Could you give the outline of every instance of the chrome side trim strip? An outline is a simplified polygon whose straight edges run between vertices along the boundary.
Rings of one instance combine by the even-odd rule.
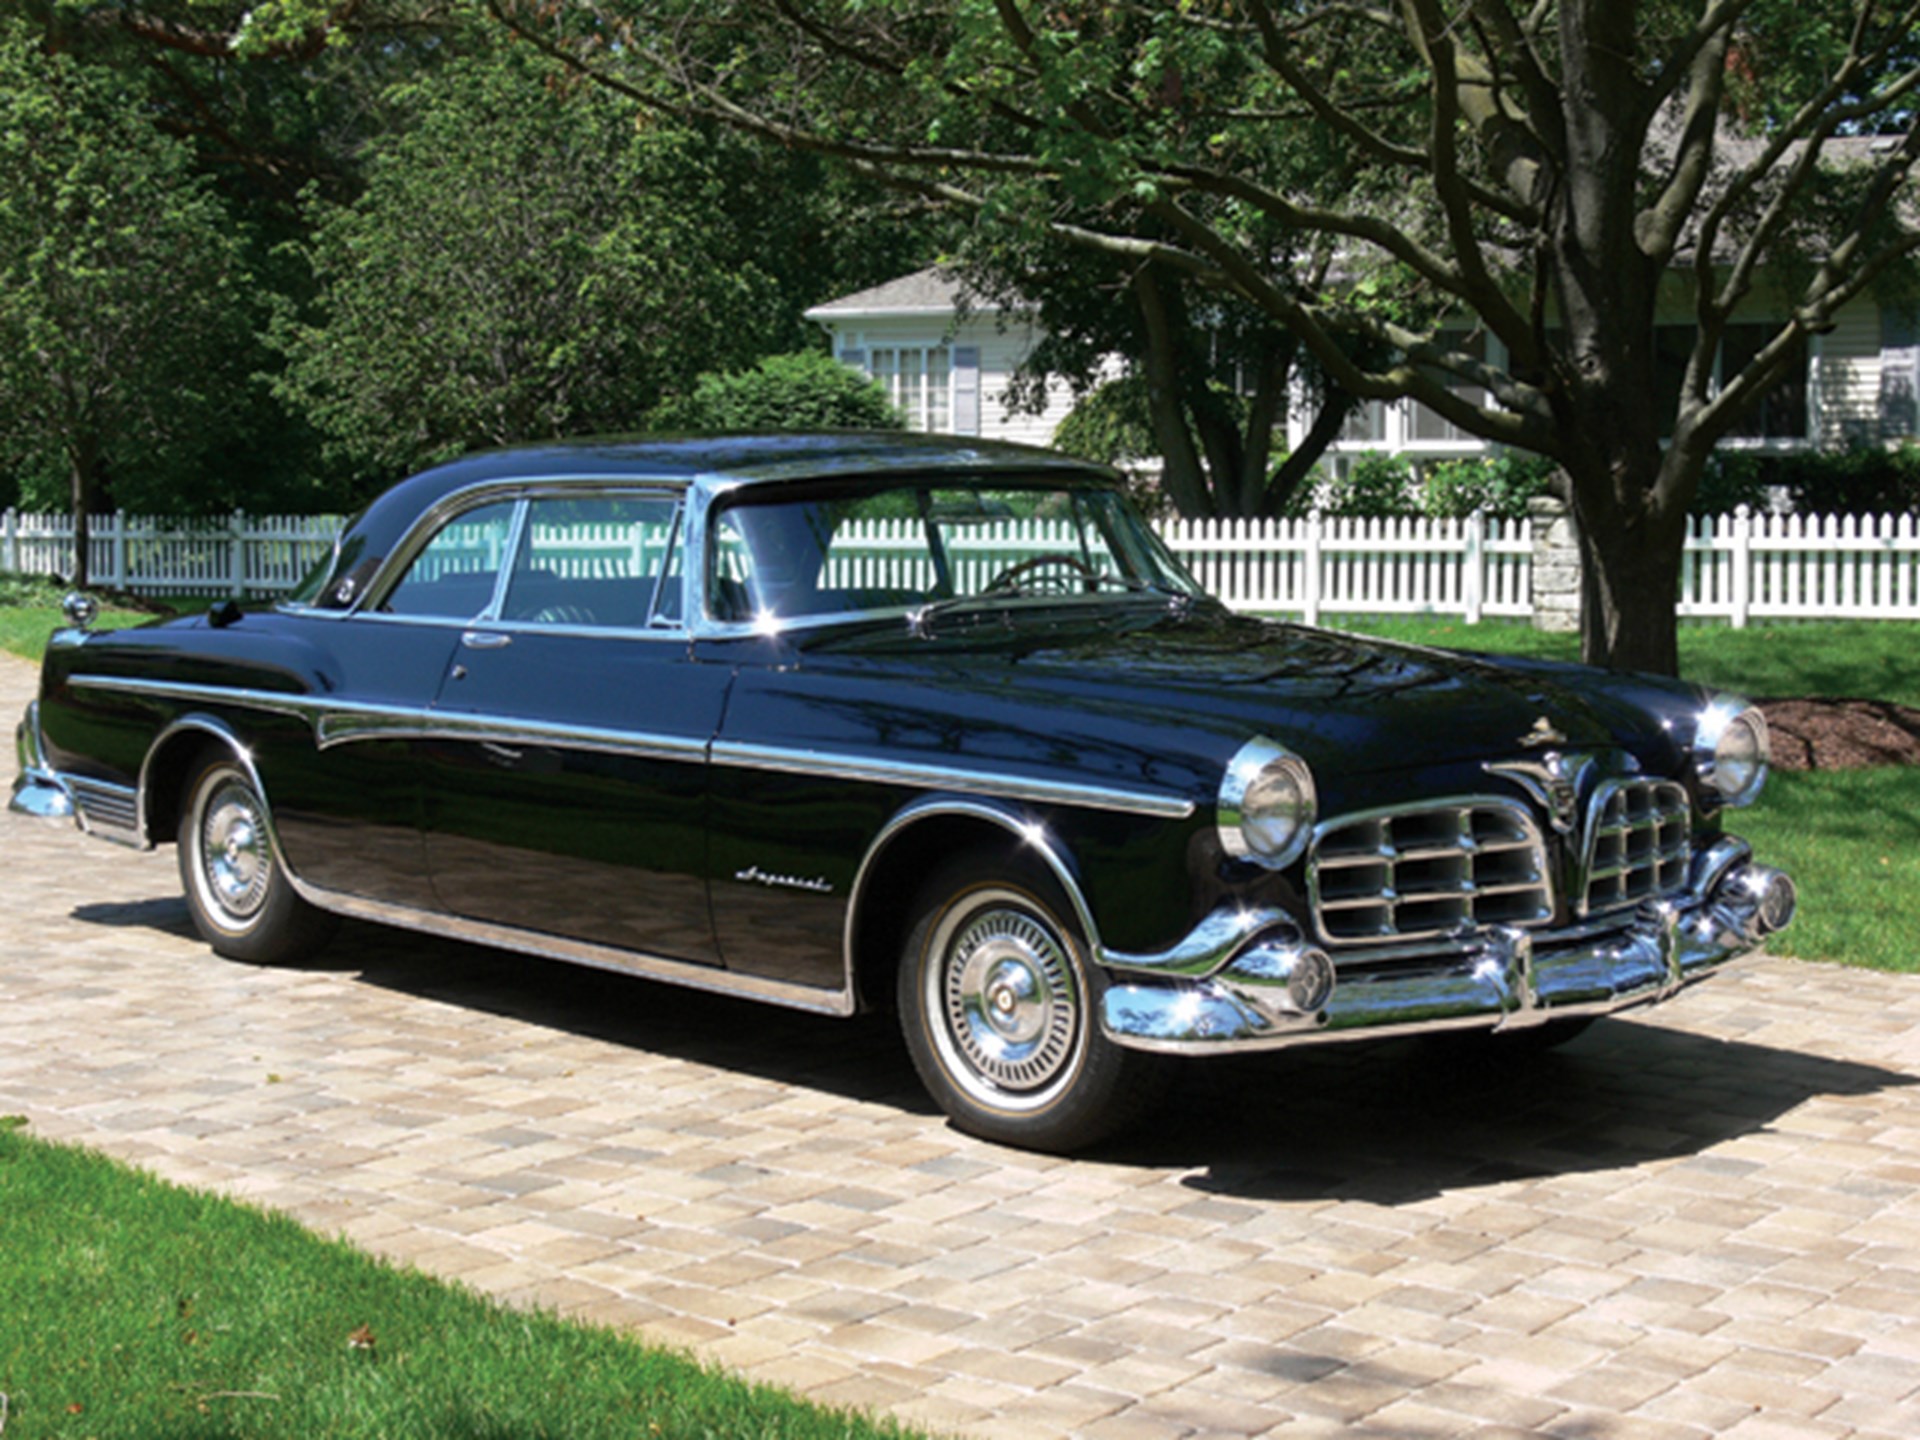
[[[848,756],[824,751],[719,741],[712,746],[712,762],[727,767],[929,789],[1000,799],[1113,811],[1169,819],[1186,819],[1197,808],[1191,800],[1162,792],[1142,791],[958,769],[949,766]]]
[[[326,703],[311,697],[284,692],[262,691],[239,687],[201,685],[123,677],[75,674],[68,681],[74,690],[134,694],[163,699],[229,704],[243,708],[303,718]]]
[[[338,914],[447,938],[669,983],[696,990],[757,1000],[808,1012],[843,1017],[855,1012],[850,982],[838,991],[797,985],[642,953],[351,896],[305,883],[287,871],[295,889],[307,902]]]
[[[510,717],[367,705],[351,707],[328,706],[314,718],[316,745],[322,751],[353,742],[380,739],[450,740],[513,745],[548,745],[659,760],[698,763],[706,759],[706,741],[683,737],[529,721]]]
[[[443,739],[514,744],[548,744],[658,759],[697,762],[706,758],[706,742],[685,737],[528,721],[519,718],[370,703],[343,703],[329,698],[245,689],[135,679],[79,675],[70,682],[78,690],[129,693],[196,703],[221,704],[303,719],[313,726],[316,746],[322,750],[355,741],[377,739]]]
[[[371,703],[344,703],[330,697],[82,674],[69,681],[76,690],[134,694],[193,703],[221,704],[303,719],[313,726],[316,744],[321,750],[356,741],[379,739],[434,739],[515,744],[543,744],[688,763],[706,760],[733,768],[814,776],[1181,820],[1193,815],[1194,803],[1176,796],[924,764],[848,757],[817,751],[694,739],[688,737],[530,721],[515,717]]]

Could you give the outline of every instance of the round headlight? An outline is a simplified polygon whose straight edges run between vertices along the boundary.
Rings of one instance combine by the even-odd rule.
[[[1258,736],[1240,749],[1228,766],[1217,801],[1218,834],[1228,854],[1273,869],[1285,868],[1305,851],[1317,814],[1317,801],[1312,774],[1303,760],[1275,742]]]
[[[1770,762],[1770,744],[1765,719],[1758,709],[1732,697],[1716,700],[1700,717],[1694,740],[1695,763],[1705,788],[1723,804],[1736,807],[1748,805],[1756,798],[1765,782]]]

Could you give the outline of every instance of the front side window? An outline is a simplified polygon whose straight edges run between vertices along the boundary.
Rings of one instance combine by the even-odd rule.
[[[500,617],[505,621],[601,628],[640,628],[678,616],[678,595],[663,616],[663,577],[680,573],[672,559],[677,537],[677,499],[670,495],[593,495],[534,499],[529,504],[525,527],[507,587]]]
[[[773,626],[804,617],[905,614],[930,604],[974,601],[999,606],[1112,603],[1138,593],[1197,595],[1198,589],[1118,493],[1099,487],[1041,482],[969,488],[931,483],[862,491],[827,486],[801,493],[782,486],[761,498],[751,492],[716,515],[710,529],[708,606],[715,620]]]

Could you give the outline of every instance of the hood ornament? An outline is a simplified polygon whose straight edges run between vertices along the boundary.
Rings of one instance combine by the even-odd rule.
[[[1550,745],[1562,745],[1567,743],[1567,736],[1555,727],[1547,716],[1541,715],[1534,722],[1529,732],[1519,738],[1517,743],[1523,748],[1532,749]]]

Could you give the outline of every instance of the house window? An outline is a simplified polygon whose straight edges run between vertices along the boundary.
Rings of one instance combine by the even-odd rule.
[[[1810,436],[1809,385],[1809,352],[1804,338],[1799,341],[1783,375],[1746,408],[1729,432],[1729,438],[1753,440],[1802,440]],[[1656,327],[1656,400],[1662,420],[1662,438],[1672,437],[1681,388],[1697,331],[1692,325]],[[1730,323],[1724,333],[1713,380],[1716,393],[1729,377],[1738,375],[1779,332],[1777,323]]]
[[[1478,438],[1423,404],[1411,402],[1411,438],[1417,442],[1472,442]],[[1477,407],[1484,407],[1488,401],[1488,393],[1484,388],[1465,384],[1452,374],[1430,369],[1426,373],[1467,402]],[[1477,359],[1485,359],[1485,336],[1477,334],[1470,337],[1460,332],[1442,332],[1434,338],[1439,346],[1463,351]]]
[[[1341,439],[1348,442],[1369,443],[1381,443],[1387,439],[1387,403],[1379,400],[1366,400],[1358,402],[1349,415],[1342,430]]]
[[[950,393],[951,351],[945,345],[932,347],[876,347],[871,351],[870,374],[885,387],[891,400],[902,413],[910,429],[934,433],[947,433],[951,428]]]
[[[1808,437],[1808,351],[1804,336],[1797,342],[1784,374],[1745,411],[1729,434],[1735,437],[1753,439],[1803,439]],[[1766,324],[1730,324],[1722,340],[1720,374],[1724,377],[1738,375],[1777,334],[1779,326]]]

